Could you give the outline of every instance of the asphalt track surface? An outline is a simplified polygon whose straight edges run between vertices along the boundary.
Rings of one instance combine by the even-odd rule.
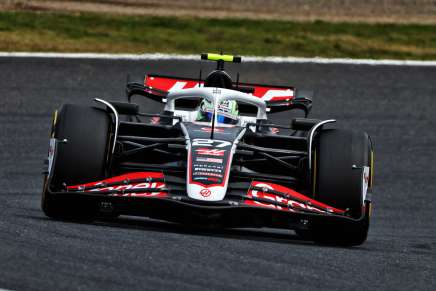
[[[362,246],[350,248],[320,246],[301,240],[291,231],[260,230],[256,229],[215,231],[189,229],[169,223],[128,217],[115,221],[101,221],[89,224],[56,221],[46,218],[40,210],[41,172],[48,145],[48,132],[52,111],[65,102],[91,104],[91,98],[123,99],[126,73],[139,77],[144,71],[196,77],[200,66],[206,71],[212,67],[204,63],[188,61],[127,61],[0,58],[0,288],[19,290],[81,290],[98,289],[163,290],[174,289],[197,290],[287,290],[300,288],[304,290],[370,290],[434,290],[436,283],[436,85],[436,67],[251,63],[228,66],[233,75],[239,67],[242,81],[278,84],[285,83],[316,90],[313,117],[338,119],[340,127],[366,130],[375,140],[376,156],[374,207],[368,241]]]

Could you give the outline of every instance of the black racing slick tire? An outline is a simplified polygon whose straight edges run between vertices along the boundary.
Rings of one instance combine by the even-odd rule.
[[[348,246],[359,245],[366,241],[369,226],[370,202],[364,200],[363,183],[367,183],[369,188],[368,180],[373,173],[372,154],[373,150],[370,139],[367,133],[348,130],[330,129],[321,132],[314,153],[314,199],[336,208],[345,210],[354,219],[346,222],[334,221],[315,220],[310,227],[310,231],[315,242],[322,243]],[[363,167],[368,167],[370,173],[367,178],[363,176]]]
[[[65,199],[57,194],[52,194],[50,190],[59,191],[64,189],[64,185],[74,185],[104,179],[106,174],[106,169],[108,157],[111,123],[110,116],[103,110],[96,108],[69,104],[65,104],[55,116],[51,136],[57,140],[56,153],[52,163],[50,180],[46,176],[42,197],[42,209],[47,216],[56,219],[91,219],[97,212],[97,207],[91,201],[74,199]]]

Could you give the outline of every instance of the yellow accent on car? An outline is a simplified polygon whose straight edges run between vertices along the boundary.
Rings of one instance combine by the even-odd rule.
[[[234,55],[224,55],[208,53],[207,56],[207,58],[208,60],[217,61],[221,60],[227,62],[233,62]]]
[[[53,120],[53,125],[56,125],[58,112],[57,110],[54,111]]]
[[[372,203],[368,203],[368,208],[369,206],[368,213],[368,217],[371,217],[372,211]]]
[[[204,60],[216,61],[219,62],[219,61],[228,62],[241,63],[241,57],[239,56],[227,55],[212,53],[204,53],[202,54],[201,55],[201,59]]]
[[[374,171],[374,153],[371,149],[370,166],[370,175],[369,188],[372,188],[373,183]]]
[[[52,126],[51,133],[51,138],[54,138],[54,131],[57,121],[58,112],[56,109],[53,114]]]

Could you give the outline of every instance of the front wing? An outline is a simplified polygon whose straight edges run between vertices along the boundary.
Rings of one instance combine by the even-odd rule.
[[[364,215],[358,219],[350,217],[346,210],[338,209],[310,198],[289,188],[263,181],[253,181],[245,191],[238,190],[230,187],[224,200],[214,202],[197,200],[173,191],[167,184],[164,175],[160,172],[136,172],[118,176],[103,180],[79,185],[66,186],[64,191],[49,193],[72,203],[93,203],[101,213],[111,213],[127,215],[143,216],[177,222],[198,225],[213,225],[225,227],[253,227],[298,228],[306,228],[309,223],[316,220],[326,220],[347,223],[352,223],[363,219]]]

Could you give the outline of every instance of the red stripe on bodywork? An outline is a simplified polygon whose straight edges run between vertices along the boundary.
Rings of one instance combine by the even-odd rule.
[[[144,85],[151,88],[165,91],[169,91],[173,89],[188,89],[198,87],[199,85],[203,85],[204,82],[190,79],[181,79],[167,77],[157,76],[148,76],[145,80]],[[276,96],[272,95],[270,101],[278,101],[289,100],[293,98],[294,87],[284,87],[263,85],[251,84],[244,84],[242,83],[239,85],[244,86],[246,85],[254,88],[252,95],[261,98],[265,97],[270,91],[270,94],[274,92],[286,92],[290,89],[292,93],[288,93],[284,96],[280,96],[281,94]]]
[[[256,206],[260,206],[287,211],[302,210],[323,213],[331,213],[344,215],[345,211],[320,202],[310,198],[294,190],[277,184],[265,182],[253,181],[247,195],[250,198],[260,198],[264,200],[270,200],[273,202],[287,205],[287,207],[276,205],[271,203],[254,201],[255,200],[249,200],[245,201],[245,204]],[[254,187],[264,189],[264,191],[251,189]],[[281,196],[268,191],[280,192]]]
[[[328,213],[341,215],[345,214],[345,210],[342,210],[310,198],[294,190],[277,184],[258,181],[253,181],[247,193],[247,198],[244,202],[245,205],[270,208],[282,211],[294,212],[299,211],[306,211],[325,214]],[[98,181],[77,185],[67,186],[67,191],[99,192],[111,190],[121,191],[118,193],[108,194],[111,196],[128,196],[147,197],[164,198],[169,196],[166,191],[151,192],[147,192],[147,188],[163,188],[166,186],[164,182],[157,181],[153,183],[152,179],[163,179],[164,175],[160,172],[134,172]],[[134,193],[127,191],[130,189],[144,189],[139,193]],[[119,185],[107,187],[103,185],[118,182],[123,183]],[[281,195],[269,192],[272,190],[280,193]],[[262,199],[262,202],[256,200],[256,198]],[[206,187],[217,186],[215,185],[209,185]],[[80,190],[84,188],[90,188],[85,190]],[[268,203],[268,200],[275,203]],[[139,179],[144,181],[137,182]],[[229,174],[226,170],[226,176]],[[192,183],[201,184],[192,181]],[[133,180],[137,181],[129,183]]]
[[[147,188],[164,188],[166,183],[160,182],[153,182],[152,179],[160,178],[163,179],[164,175],[160,172],[134,172],[102,180],[79,185],[67,186],[67,191],[81,191],[82,188],[91,188],[83,190],[85,192],[92,192],[117,191],[121,191],[118,193],[108,194],[111,196],[126,196],[149,197],[167,197],[168,195],[166,191],[151,192],[147,192]],[[138,192],[134,193],[128,191],[129,189],[144,190],[144,192]],[[103,186],[107,184],[116,183],[119,182],[123,184],[112,186]],[[137,180],[134,183],[133,180]],[[139,182],[138,180],[143,180]],[[95,188],[91,187],[95,186]]]

